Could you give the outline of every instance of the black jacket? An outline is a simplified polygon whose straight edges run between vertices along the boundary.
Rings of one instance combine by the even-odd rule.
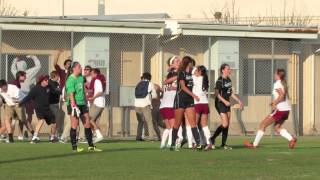
[[[52,104],[58,104],[60,100],[60,96],[62,93],[62,91],[58,82],[51,80],[49,80],[49,86],[50,92],[49,103]]]
[[[50,91],[49,86],[45,87],[42,87],[42,86],[38,84],[32,88],[29,93],[19,104],[21,105],[26,103],[31,100],[33,100],[33,102],[36,112],[37,112],[50,109],[49,99],[50,95]]]

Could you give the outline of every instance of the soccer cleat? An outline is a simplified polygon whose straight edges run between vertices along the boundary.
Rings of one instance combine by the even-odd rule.
[[[23,136],[19,136],[16,138],[20,141],[24,141],[24,137]]]
[[[209,145],[205,145],[207,146],[203,149],[206,151],[214,150],[213,149],[214,146],[211,144],[207,144]]]
[[[244,142],[244,146],[249,149],[256,149],[256,146],[252,145],[254,144],[252,143],[247,140]]]
[[[181,142],[181,147],[183,147],[188,141],[185,139],[184,138]]]
[[[12,140],[6,139],[5,142],[8,143],[14,143],[14,141]]]
[[[176,145],[171,147],[171,150],[178,151],[180,151],[181,147],[181,144],[180,143],[176,143]]]
[[[78,153],[83,152],[85,150],[83,148],[75,147],[75,149],[74,147],[72,151]]]
[[[100,137],[95,138],[94,143],[97,143],[103,140],[104,138],[102,136]]]
[[[88,151],[93,152],[102,152],[102,149],[99,149],[94,146],[92,147],[88,147]]]
[[[7,137],[3,135],[0,135],[0,141],[6,141]]]
[[[55,143],[59,141],[57,137],[53,137],[55,138],[50,138],[49,140],[51,143]]]
[[[290,141],[289,142],[289,147],[290,149],[294,149],[295,146],[297,141],[297,138],[293,137],[294,138]]]
[[[223,148],[225,150],[232,150],[233,148],[227,145],[222,146],[220,147]]]
[[[61,138],[60,138],[59,142],[63,144],[65,144],[69,141],[67,139]]]
[[[33,144],[39,143],[40,142],[40,138],[38,137],[33,137],[30,143]]]
[[[195,150],[202,150],[202,146],[203,145],[199,144],[195,146]]]

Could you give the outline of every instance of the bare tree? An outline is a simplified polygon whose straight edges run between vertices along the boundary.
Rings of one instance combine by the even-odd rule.
[[[9,3],[5,0],[0,0],[0,16],[19,16],[17,15],[28,16],[30,13],[30,11],[28,10],[21,11],[19,10],[11,4]]]
[[[283,1],[283,9],[279,16],[274,16],[271,6],[270,15],[263,16],[259,15],[255,17],[240,17],[239,13],[239,9],[236,8],[236,0],[231,0],[231,6],[226,2],[223,8],[219,9],[216,7],[210,8],[209,13],[203,11],[204,16],[206,20],[213,23],[226,24],[243,24],[256,25],[287,26],[298,26],[298,27],[314,25],[318,23],[313,23],[315,17],[311,16],[305,15],[301,13],[297,14],[295,7],[291,10],[287,10],[287,4],[286,0]]]

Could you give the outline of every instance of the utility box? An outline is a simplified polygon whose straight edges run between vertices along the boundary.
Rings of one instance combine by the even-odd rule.
[[[235,40],[231,39],[231,40],[218,39],[213,45],[212,49],[213,51],[212,53],[213,57],[211,60],[215,70],[220,68],[221,64],[226,63],[230,65],[231,69],[239,69],[239,40]]]
[[[135,100],[135,86],[121,86],[120,89],[120,107],[134,107],[135,105],[134,106]]]
[[[83,36],[75,45],[73,51],[73,59],[76,61],[80,62],[80,64],[84,67],[85,65],[89,65],[94,68],[99,68],[101,72],[102,73],[106,76],[107,84],[106,90],[106,94],[109,94],[109,58],[110,38],[107,36]]]

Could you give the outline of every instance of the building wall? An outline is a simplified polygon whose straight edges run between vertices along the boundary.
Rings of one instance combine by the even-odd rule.
[[[315,114],[315,126],[316,130],[320,131],[320,54],[316,54],[318,55],[315,55],[315,59],[314,64],[315,62],[314,68],[315,68],[314,72],[315,72],[314,77],[315,79],[314,78],[315,86],[314,84],[315,94],[314,98],[315,100],[314,112]]]
[[[173,39],[166,38],[160,39],[155,36],[146,36],[144,60],[144,70],[141,69],[142,49],[142,35],[110,34],[110,88],[111,94],[107,96],[108,106],[104,112],[100,122],[104,134],[112,133],[107,130],[111,121],[113,129],[112,136],[119,136],[123,134],[123,108],[119,107],[119,100],[120,96],[119,91],[120,86],[135,86],[139,79],[142,71],[150,71],[153,77],[153,82],[161,85],[164,78],[167,72],[167,67],[166,62],[168,58],[174,55],[181,57],[185,55],[189,55],[196,59],[198,65],[208,63],[208,37],[188,36],[184,36]],[[240,95],[246,105],[239,115],[236,114],[237,109],[232,108],[232,121],[230,134],[241,134],[241,130],[238,118],[242,119],[248,131],[253,132],[257,130],[259,122],[270,113],[269,103],[271,102],[271,97],[269,94],[265,95],[255,95],[243,92],[244,81],[250,81],[244,77],[243,72],[249,70],[244,67],[245,62],[251,59],[280,59],[287,60],[289,89],[295,85],[292,81],[292,52],[296,43],[285,41],[275,41],[274,48],[274,55],[272,56],[272,51],[271,40],[257,39],[240,39],[240,63],[239,82],[237,82],[237,78],[233,79],[233,83],[238,85],[240,90]],[[71,57],[71,37],[69,33],[47,32],[35,32],[31,31],[27,32],[19,31],[8,32],[4,31],[1,46],[1,53],[49,55],[49,71],[53,70],[53,61],[56,57],[57,49],[63,49],[64,51],[58,62],[61,66],[65,59]],[[310,110],[312,106],[312,98],[310,90],[312,86],[310,69],[313,67],[312,63],[313,61],[312,54],[314,51],[315,47],[304,45],[300,61],[303,66],[303,77],[304,81],[299,86],[303,92],[303,98],[299,99],[303,101],[303,117],[302,121],[305,134],[310,134],[311,130],[311,115]],[[214,107],[214,98],[210,95],[210,127],[213,131],[220,123],[220,119]],[[132,109],[129,114],[130,128],[130,135],[135,135],[137,123],[135,113]],[[292,132],[294,126],[292,113],[285,126]],[[316,95],[315,116],[317,120],[319,115],[317,111],[320,100]],[[316,94],[319,89],[318,84],[315,84]],[[318,68],[319,61],[315,62],[314,67]],[[316,83],[319,76],[315,76]],[[215,77],[211,77],[211,81],[214,81]],[[319,55],[314,58],[319,60]],[[70,119],[66,116],[65,121]],[[47,132],[47,128],[42,132]],[[314,72],[318,73],[316,68]],[[32,123],[36,123],[35,119]],[[320,123],[316,123],[317,127]]]

